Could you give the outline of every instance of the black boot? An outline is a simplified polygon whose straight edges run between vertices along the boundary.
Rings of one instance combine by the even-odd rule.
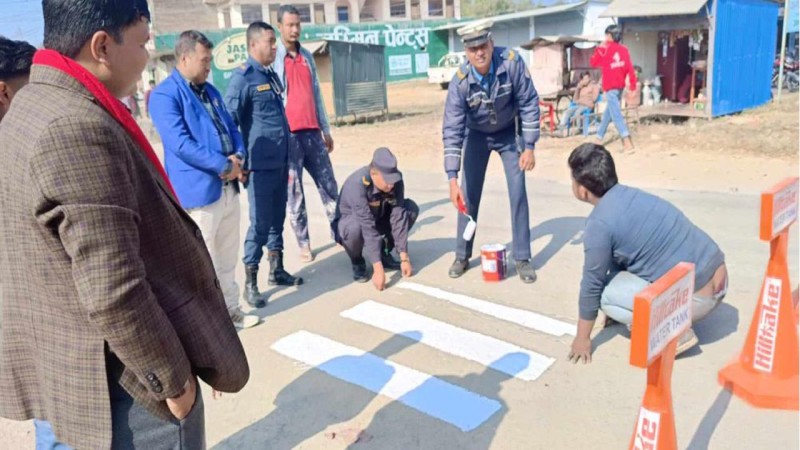
[[[368,281],[366,263],[363,257],[356,260],[351,260],[354,281],[361,283],[364,283]]]
[[[296,286],[303,284],[303,279],[299,277],[294,277],[284,270],[283,263],[283,251],[270,251],[269,254],[270,272],[269,277],[269,285]]]
[[[383,266],[385,270],[401,270],[401,263],[392,256],[391,252],[394,248],[394,243],[392,238],[388,237],[382,237],[383,247],[381,253],[381,261]]]
[[[391,253],[387,252],[382,252],[381,259],[382,264],[385,270],[401,270],[401,263],[394,258]]]
[[[243,293],[243,297],[250,306],[256,308],[264,308],[267,304],[267,295],[260,293],[257,284],[258,266],[245,266],[246,279],[244,292]]]

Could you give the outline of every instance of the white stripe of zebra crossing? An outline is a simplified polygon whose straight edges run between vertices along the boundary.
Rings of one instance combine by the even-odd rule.
[[[442,300],[488,315],[532,329],[556,336],[571,335],[576,335],[576,326],[535,312],[501,305],[460,294],[452,293],[441,289],[410,282],[401,282],[397,287],[417,292]]]
[[[441,351],[482,364],[498,371],[523,380],[530,381],[537,379],[554,363],[555,359],[494,338],[464,329],[408,311],[368,300],[348,310],[342,312],[340,316],[416,340]]]
[[[463,431],[470,431],[485,422],[501,408],[500,403],[439,379],[361,350],[306,331],[299,331],[281,339],[272,345],[272,349],[283,355],[314,367],[338,379],[364,388],[372,392],[386,396],[418,411],[451,424]]]

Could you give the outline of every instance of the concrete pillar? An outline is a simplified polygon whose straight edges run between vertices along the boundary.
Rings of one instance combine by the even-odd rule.
[[[390,0],[381,0],[381,6],[382,16],[377,18],[379,22],[392,20],[391,17],[391,5]]]
[[[425,20],[429,18],[429,0],[420,0],[420,6],[421,20]]]
[[[359,0],[349,0],[350,4],[350,23],[360,23],[360,13]]]
[[[338,17],[337,6],[335,1],[329,1],[324,4],[325,18],[326,24],[334,24],[338,23]]]
[[[245,26],[243,22],[241,7],[241,5],[231,5],[230,11],[231,19],[231,28],[241,28]]]
[[[456,33],[454,29],[450,29],[449,31],[448,29],[448,42],[449,52],[456,52]]]
[[[269,3],[262,3],[262,20],[265,22],[272,24],[270,16],[270,12]],[[278,24],[273,24],[273,26],[274,26]]]

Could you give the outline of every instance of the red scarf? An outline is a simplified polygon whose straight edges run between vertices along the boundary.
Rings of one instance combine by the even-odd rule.
[[[112,95],[104,85],[91,73],[75,61],[62,55],[56,51],[44,49],[36,52],[32,64],[54,68],[73,78],[83,85],[99,102],[104,109],[119,123],[144,152],[147,157],[159,173],[175,199],[178,199],[163,167],[151,145],[124,104]]]

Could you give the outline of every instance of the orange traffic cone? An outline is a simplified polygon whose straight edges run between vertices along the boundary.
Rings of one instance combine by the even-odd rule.
[[[759,301],[742,351],[738,358],[719,372],[718,379],[721,384],[742,399],[755,406],[765,408],[796,410],[800,409],[798,375],[800,361],[796,309],[793,303],[787,263],[788,230],[792,220],[784,220],[785,215],[777,217],[782,220],[780,228],[774,225],[773,214],[773,195],[781,195],[794,185],[794,194],[789,193],[789,199],[780,203],[784,209],[797,204],[797,178],[784,181],[770,192],[762,194],[762,239],[771,239],[770,258]],[[794,209],[795,218],[798,212]]]
[[[694,264],[680,263],[643,291],[637,294],[634,300],[634,313],[631,336],[631,348],[630,361],[632,365],[647,368],[647,386],[629,448],[631,450],[657,449],[662,450],[677,450],[677,442],[671,391],[671,378],[679,337],[689,328],[691,321],[691,296],[694,291]]]
[[[662,355],[651,364],[647,372],[647,386],[640,410],[633,436],[629,445],[629,450],[644,450],[648,449],[671,450],[677,449],[677,441],[671,393],[671,376],[677,347],[678,339],[673,339],[666,347]]]

